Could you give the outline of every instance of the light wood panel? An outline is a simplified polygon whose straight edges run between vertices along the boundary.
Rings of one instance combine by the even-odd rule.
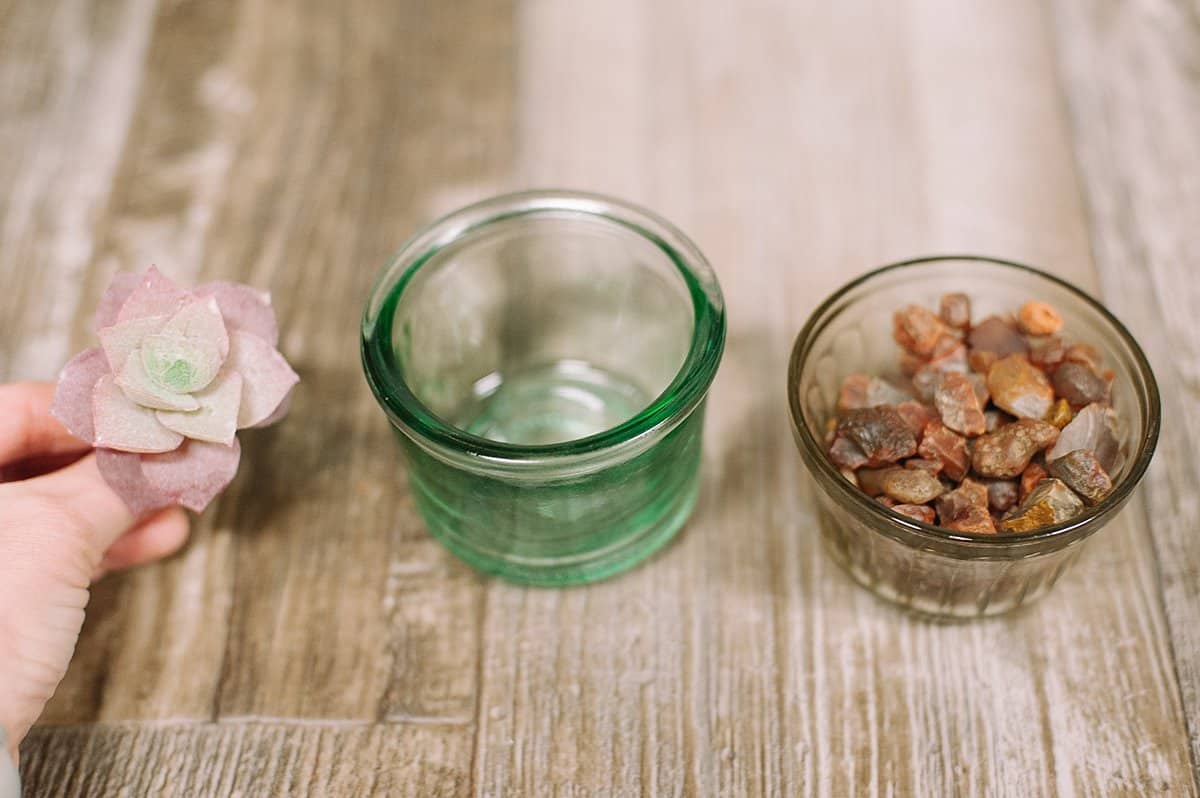
[[[22,752],[28,794],[597,795],[1193,795],[1200,643],[1195,636],[1195,461],[1184,434],[1168,435],[1146,491],[1099,537],[1047,600],[1012,617],[945,627],[909,619],[855,587],[819,549],[809,484],[787,433],[782,374],[791,339],[820,297],[854,274],[888,261],[936,251],[974,251],[1030,261],[1100,292],[1145,341],[1163,382],[1169,424],[1193,434],[1199,349],[1188,303],[1187,223],[1200,217],[1187,164],[1199,162],[1200,111],[1194,74],[1200,48],[1195,20],[1162,3],[982,2],[723,3],[408,0],[171,2],[58,0],[0,8],[0,378],[46,378],[87,339],[89,311],[111,272],[155,262],[182,279],[236,278],[274,289],[286,350],[305,380],[288,424],[246,436],[242,472],[228,494],[198,522],[191,547],[168,563],[100,583],[69,678]],[[727,355],[710,398],[703,498],[682,537],[643,567],[606,583],[572,590],[528,590],[480,579],[430,541],[416,516],[386,427],[358,373],[357,314],[385,256],[417,225],[462,203],[508,188],[551,184],[613,192],[658,209],[694,236],[719,271],[732,320]]]
[[[929,251],[976,251],[1029,260],[1095,289],[1086,229],[1046,20],[1037,4],[755,3],[749,11],[681,4],[609,4],[603,14],[578,15],[557,2],[524,5],[519,56],[520,175],[526,182],[575,185],[631,196],[663,211],[695,236],[721,273],[731,319],[729,350],[711,397],[705,495],[685,537],[648,567],[615,581],[562,595],[489,584],[478,771],[485,792],[535,795],[586,783],[617,794],[1099,794],[1193,787],[1151,554],[1144,531],[1127,516],[1107,530],[1055,596],[1015,618],[973,626],[940,627],[906,619],[854,588],[820,552],[801,467],[789,441],[781,383],[791,337],[823,294],[869,266]],[[1105,583],[1102,596],[1084,586]]]
[[[1196,238],[1200,217],[1200,21],[1194,4],[1055,1],[1053,6],[1063,86],[1073,121],[1077,158],[1087,196],[1095,258],[1109,306],[1128,324],[1150,357],[1162,394],[1163,432],[1145,489],[1140,521],[1151,534],[1157,554],[1157,575],[1165,608],[1174,663],[1187,713],[1194,770],[1200,760],[1200,549],[1195,538],[1200,527],[1197,453],[1200,431],[1200,325],[1197,321],[1200,293]]]

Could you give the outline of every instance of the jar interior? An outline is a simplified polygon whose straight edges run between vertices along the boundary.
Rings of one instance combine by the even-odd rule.
[[[396,288],[390,342],[396,364],[413,395],[443,421],[478,436],[509,444],[546,445],[587,437],[615,427],[641,412],[666,390],[686,362],[696,317],[690,287],[670,253],[640,232],[606,217],[574,211],[543,211],[489,221],[430,254]]]

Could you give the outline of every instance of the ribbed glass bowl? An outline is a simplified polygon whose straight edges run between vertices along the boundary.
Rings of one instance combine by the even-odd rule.
[[[816,483],[821,533],[829,551],[856,581],[884,598],[921,614],[949,618],[971,618],[1007,612],[1044,595],[1076,558],[1083,543],[1118,513],[1144,474],[1154,452],[1161,421],[1157,384],[1145,355],[1125,327],[1100,303],[1066,281],[1022,264],[978,256],[946,256],[904,261],[865,274],[832,293],[813,313],[795,341],[786,379],[793,432],[804,462]],[[963,292],[970,296],[974,322],[994,313],[1011,313],[1028,299],[1044,300],[1059,310],[1065,321],[1062,335],[1071,341],[1091,344],[1104,354],[1105,366],[1116,372],[1112,401],[1123,423],[1126,458],[1109,497],[1065,523],[1027,533],[974,534],[950,531],[924,524],[885,507],[848,482],[829,460],[822,444],[825,422],[833,416],[842,379],[854,372],[882,374],[896,371],[898,348],[892,337],[892,312],[911,302],[934,308],[942,293]]]

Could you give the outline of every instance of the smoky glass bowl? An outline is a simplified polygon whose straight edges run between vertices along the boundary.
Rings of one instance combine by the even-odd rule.
[[[1154,451],[1161,422],[1158,388],[1149,363],[1131,334],[1100,302],[1064,280],[1022,264],[980,256],[940,256],[900,262],[863,275],[834,292],[814,311],[795,341],[788,368],[787,387],[793,433],[803,459],[816,484],[820,530],[827,549],[857,582],[884,598],[917,613],[942,618],[974,618],[1007,612],[1045,595],[1079,554],[1082,544],[1117,514],[1145,473]],[[1113,476],[1114,488],[1105,500],[1066,522],[1027,533],[973,534],[941,529],[904,516],[873,500],[845,479],[829,460],[822,444],[825,421],[834,416],[841,380],[853,372],[894,373],[899,350],[892,337],[892,312],[911,302],[934,308],[942,293],[965,292],[972,301],[972,320],[1014,311],[1030,298],[1049,302],[1064,316],[1063,338],[1096,346],[1116,375],[1111,400],[1123,423],[1124,466]]]

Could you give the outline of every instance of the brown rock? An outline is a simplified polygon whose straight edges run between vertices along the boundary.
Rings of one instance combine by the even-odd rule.
[[[1028,352],[1028,342],[1011,319],[990,316],[971,329],[967,337],[968,346],[974,351],[991,352],[1001,357],[1018,353],[1023,354]]]
[[[1060,314],[1051,306],[1047,303],[1035,300],[1029,300],[1019,310],[1017,318],[1020,329],[1027,334],[1036,336],[1049,335],[1057,332],[1063,326],[1063,320]]]
[[[967,477],[961,485],[938,498],[936,504],[937,514],[942,525],[946,526],[965,515],[972,506],[981,509],[986,513],[988,506],[988,494],[987,489],[983,484]]]
[[[869,460],[863,452],[850,438],[838,434],[829,448],[829,453],[831,461],[840,468],[853,470],[865,465]]]
[[[893,317],[893,336],[897,343],[914,354],[921,356],[929,356],[943,331],[943,327],[937,316],[925,307],[913,304],[897,311]]]
[[[935,476],[942,472],[944,467],[940,460],[920,457],[907,459],[904,463],[904,468],[921,470],[925,471]]]
[[[986,423],[978,396],[970,380],[963,374],[956,372],[950,372],[943,375],[934,392],[934,402],[943,423],[952,430],[968,436],[982,435],[986,429]]]
[[[1029,464],[1034,454],[1055,443],[1060,431],[1049,423],[1039,420],[1019,419],[975,440],[972,461],[973,468],[981,476],[997,478],[1010,478],[1018,476]]]
[[[1086,366],[1075,362],[1067,361],[1058,366],[1053,372],[1052,385],[1058,396],[1066,400],[1074,407],[1080,407],[1097,402],[1109,402],[1110,384]]]
[[[1051,371],[1063,361],[1067,350],[1065,343],[1059,337],[1053,337],[1034,346],[1030,353],[1030,359],[1033,364],[1046,371]]]
[[[1041,370],[1031,364],[1025,355],[1016,354],[1004,357],[994,363],[987,374],[987,385],[996,406],[1020,418],[1043,419],[1054,400],[1054,390],[1046,376]]]
[[[837,436],[855,444],[865,457],[867,461],[858,465],[879,466],[892,463],[915,454],[917,446],[916,436],[896,408],[889,405],[851,410],[842,415],[838,422]]]
[[[1087,450],[1075,450],[1058,459],[1048,462],[1047,469],[1051,475],[1061,480],[1076,493],[1080,495],[1088,505],[1095,505],[1102,501],[1111,493],[1113,486],[1112,481],[1092,452]]]
[[[1017,503],[1019,498],[1019,490],[1018,483],[1014,480],[992,480],[987,483],[988,502],[991,509],[997,512],[1007,511]]]
[[[939,304],[939,316],[942,322],[949,327],[964,330],[970,326],[970,301],[966,293],[947,293],[941,297]]]

